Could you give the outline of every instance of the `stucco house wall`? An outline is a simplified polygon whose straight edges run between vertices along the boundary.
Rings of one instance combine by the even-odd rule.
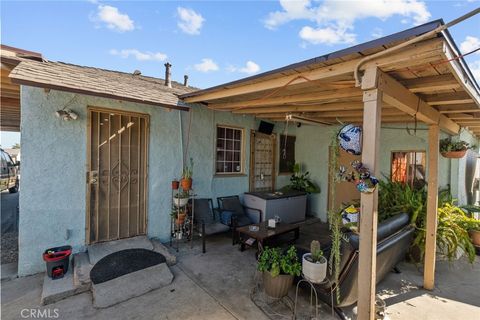
[[[183,159],[182,152],[186,145],[190,113],[192,116],[190,138],[187,158],[194,158],[194,190],[199,197],[213,197],[240,194],[248,190],[250,130],[258,128],[258,121],[251,116],[236,116],[228,112],[217,112],[201,107],[194,107],[193,112],[169,111],[165,108],[51,90],[22,86],[21,91],[22,132],[21,139],[23,157],[22,170],[22,189],[20,198],[19,245],[19,275],[32,274],[44,270],[41,254],[46,248],[69,243],[76,251],[85,250],[87,122],[87,107],[91,106],[150,114],[148,201],[148,236],[160,238],[163,242],[169,239],[171,180],[180,177]],[[214,175],[215,136],[217,124],[237,126],[245,129],[245,174],[234,177],[220,177]],[[77,120],[65,122],[55,117],[54,112],[66,106],[80,116]],[[280,187],[288,183],[289,176],[279,176],[276,186]]]
[[[242,193],[248,190],[249,184],[248,176],[250,159],[250,130],[258,128],[259,121],[251,116],[235,115],[229,112],[216,112],[200,106],[194,106],[191,112],[184,112],[146,105],[51,90],[21,86],[21,102],[22,188],[20,196],[19,247],[19,275],[27,275],[45,270],[41,255],[46,248],[66,244],[72,245],[75,251],[85,250],[87,122],[87,107],[91,106],[150,114],[147,231],[149,237],[156,237],[164,241],[169,240],[170,206],[170,180],[180,177],[183,158],[182,154],[188,142],[188,158],[192,157],[195,161],[193,186],[198,197],[215,197]],[[296,136],[296,161],[302,163],[303,167],[311,172],[311,178],[322,187],[320,194],[310,196],[310,209],[316,215],[326,222],[328,183],[328,148],[332,135],[338,128],[303,125],[299,128],[290,123],[287,133]],[[233,177],[219,177],[214,174],[216,124],[237,126],[245,129],[245,174]],[[416,137],[409,136],[405,131],[384,128],[381,135],[381,171],[388,175],[390,170],[390,152],[394,150],[427,150],[427,131],[419,130]],[[451,184],[455,195],[461,193],[461,163],[457,160],[442,159],[440,163],[440,185]],[[55,117],[54,112],[66,105],[80,116],[77,120],[65,122]],[[289,175],[277,176],[277,189],[289,183]],[[273,132],[282,133],[285,129],[285,124],[277,123]],[[277,145],[277,158],[282,146]],[[186,135],[190,126],[190,136]]]

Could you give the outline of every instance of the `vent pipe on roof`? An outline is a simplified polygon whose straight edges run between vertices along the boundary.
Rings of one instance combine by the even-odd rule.
[[[189,76],[188,75],[184,75],[184,86],[187,87],[188,87],[188,80]]]
[[[165,68],[165,86],[172,87],[171,78],[171,64],[167,62],[167,63],[164,64]]]

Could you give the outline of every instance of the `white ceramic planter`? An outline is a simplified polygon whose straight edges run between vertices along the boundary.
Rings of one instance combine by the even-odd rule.
[[[183,207],[187,204],[189,199],[188,197],[186,198],[175,198],[174,196],[173,201],[175,206],[178,207]]]
[[[321,261],[318,263],[311,262],[306,259],[306,257],[312,255],[309,253],[307,253],[302,256],[302,271],[304,278],[313,283],[319,283],[323,282],[326,277],[327,267],[327,261],[325,257],[322,257]]]

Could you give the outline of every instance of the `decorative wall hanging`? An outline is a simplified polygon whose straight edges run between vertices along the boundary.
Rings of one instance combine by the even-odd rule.
[[[354,171],[348,172],[344,166],[340,166],[338,175],[341,181],[346,181],[355,183],[358,190],[363,193],[373,193],[378,183],[378,181],[375,177],[371,175],[369,169],[363,166],[362,162],[356,160],[351,163],[351,165]]]
[[[356,155],[360,155],[362,150],[362,131],[361,127],[350,124],[346,124],[340,131],[337,137],[339,141],[339,145],[342,149],[351,154]]]

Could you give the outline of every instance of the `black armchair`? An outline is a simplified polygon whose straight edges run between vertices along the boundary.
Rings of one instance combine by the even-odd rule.
[[[236,228],[252,224],[254,224],[254,221],[262,222],[262,214],[261,210],[245,206],[242,204],[238,195],[233,196],[219,197],[217,199],[218,204],[218,208],[220,212],[221,222],[226,225],[230,227],[232,231],[232,244],[236,244]],[[255,218],[252,216],[255,215]]]
[[[201,234],[202,240],[202,252],[205,253],[206,251],[206,236],[226,232],[230,230],[230,228],[224,224],[220,223],[219,218],[215,213],[217,212],[213,207],[213,203],[212,199],[208,198],[195,198],[194,201],[195,215],[194,220],[198,227]]]

